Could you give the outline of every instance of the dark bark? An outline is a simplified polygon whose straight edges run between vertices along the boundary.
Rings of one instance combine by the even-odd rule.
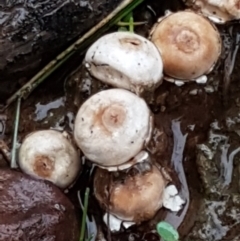
[[[8,169],[0,169],[0,220],[0,241],[26,241],[31,240],[40,241],[75,241],[79,240],[79,236],[80,226],[76,216],[76,212],[72,204],[64,194],[54,185],[52,183],[40,180],[36,180],[22,173]]]
[[[0,0],[0,99],[16,90],[19,86],[18,80],[24,77],[29,78],[39,70],[65,48],[110,13],[122,0]]]

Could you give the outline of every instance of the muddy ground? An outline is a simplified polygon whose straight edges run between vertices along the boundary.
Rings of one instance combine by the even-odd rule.
[[[134,226],[117,234],[109,234],[108,230],[102,221],[101,216],[102,212],[91,192],[88,216],[93,215],[98,229],[96,240],[104,240],[103,236],[108,240],[127,240],[131,241],[138,240],[160,240],[155,231],[156,223],[162,220],[168,221],[178,229],[182,240],[206,240],[210,241],[219,240],[238,240],[240,225],[240,186],[239,177],[240,167],[239,163],[240,137],[240,54],[236,55],[236,62],[230,55],[236,48],[236,41],[240,27],[235,23],[227,26],[219,26],[225,46],[221,59],[205,85],[191,83],[178,87],[171,83],[165,82],[159,87],[153,95],[146,97],[155,118],[154,139],[151,144],[151,151],[154,161],[173,170],[171,174],[176,181],[176,185],[180,188],[182,196],[188,201],[180,213],[175,214],[163,209],[158,212],[154,219],[139,226]],[[78,60],[81,64],[81,57],[65,65],[63,69],[51,76],[45,83],[38,87],[28,99],[22,103],[19,132],[19,144],[25,135],[35,130],[50,128],[72,132],[75,115],[82,102],[91,95],[101,89],[108,88],[90,77],[83,78],[83,68],[74,69]],[[84,191],[86,186],[92,186],[91,165],[87,162],[81,176],[71,191],[67,194],[79,210],[81,210],[76,193],[77,189]],[[1,138],[11,147],[15,108],[13,104],[6,112],[1,115],[4,128]],[[149,16],[148,8],[144,5],[137,10]],[[135,31],[145,36],[147,28],[140,28]],[[2,155],[1,166],[8,165]],[[155,17],[151,17],[150,25]],[[158,14],[163,14],[159,9]],[[176,8],[175,4],[172,9]]]

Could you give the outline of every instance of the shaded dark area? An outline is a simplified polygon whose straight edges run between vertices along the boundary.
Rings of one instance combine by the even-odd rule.
[[[4,241],[9,240],[16,240],[21,241],[25,240],[48,241],[52,240],[63,241],[75,241],[79,240],[79,224],[77,215],[74,207],[65,195],[54,185],[48,182],[33,179],[22,173],[7,169],[0,169],[0,193],[1,197],[0,204],[0,212],[1,216],[0,225],[0,240]]]
[[[167,1],[165,0],[160,2],[152,0],[147,0],[148,3],[156,13],[157,16],[161,16],[164,15],[165,11],[168,10],[175,12],[180,10],[184,10],[185,9],[185,5],[184,5],[183,1],[179,0],[175,0]]]
[[[21,86],[22,83],[32,76],[77,38],[82,35],[88,30],[95,25],[111,12],[122,0],[112,0],[74,1],[56,0],[52,1],[18,0],[4,1],[0,1],[0,80],[1,84],[0,95],[0,101]]]

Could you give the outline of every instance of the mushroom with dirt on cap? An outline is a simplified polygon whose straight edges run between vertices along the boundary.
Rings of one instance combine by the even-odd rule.
[[[108,225],[107,218],[109,214],[109,227],[111,231],[119,231],[120,229],[121,223],[127,228],[135,224],[140,224],[141,222],[149,220],[154,217],[157,212],[163,205],[167,208],[173,211],[179,211],[185,202],[179,195],[174,185],[167,187],[167,184],[172,180],[165,171],[152,164],[149,159],[147,154],[142,160],[142,161],[136,164],[126,171],[112,172],[108,172],[105,170],[98,168],[94,177],[94,193],[96,198],[105,211],[109,213],[104,214],[104,222]],[[168,188],[172,186],[175,188]]]
[[[20,146],[18,163],[22,171],[34,177],[44,179],[52,182],[59,187],[64,189],[70,186],[75,180],[79,174],[81,167],[81,163],[80,156],[78,152],[76,147],[72,144],[68,135],[55,130],[39,130],[41,131],[36,131],[27,135]]]
[[[103,36],[93,43],[88,50],[85,57],[85,64],[91,75],[103,82],[114,87],[123,88],[139,94],[146,90],[149,91],[156,89],[162,82],[162,77],[163,65],[160,53],[154,44],[142,36],[128,32],[115,32]]]
[[[189,0],[185,0],[186,4],[194,10],[202,14],[207,17],[212,21],[217,24],[223,24],[227,22],[232,20],[236,20],[240,19],[240,0],[194,0],[196,1]]]
[[[84,154],[86,158],[103,168],[115,170],[123,166],[137,155],[145,146],[150,140],[152,132],[152,115],[145,101],[141,98],[129,91],[122,89],[111,89],[107,90],[101,91],[92,96],[83,103],[78,112],[75,120],[74,133],[75,142]]]
[[[220,35],[215,26],[206,18],[191,11],[187,10],[174,13],[169,13],[155,24],[150,34],[150,39],[158,48],[161,53],[162,59],[163,59],[165,79],[174,82],[179,83],[179,81],[186,82],[191,81],[195,81],[198,83],[206,83],[207,79],[206,74],[209,74],[212,70],[217,62],[221,53],[221,47],[222,47]]]

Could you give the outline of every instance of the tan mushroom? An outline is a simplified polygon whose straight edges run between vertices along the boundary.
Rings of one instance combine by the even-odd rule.
[[[162,206],[163,200],[162,198],[167,181],[158,169],[157,167],[153,166],[147,171],[142,173],[140,172],[134,175],[124,174],[120,175],[118,178],[114,178],[115,173],[111,173],[106,171],[102,169],[97,169],[94,179],[94,192],[97,199],[104,209],[109,211],[112,215],[116,216],[119,220],[131,221],[137,223],[147,220],[151,219]],[[109,180],[110,180],[109,192],[110,198],[107,197]],[[109,201],[109,207],[108,204],[108,199]]]
[[[146,151],[142,151],[142,155],[139,156],[139,162],[128,169],[123,171],[111,172],[101,169],[97,169],[94,178],[94,193],[101,206],[106,212],[103,218],[103,220],[107,226],[108,224],[111,231],[119,231],[121,227],[121,223],[126,228],[150,219],[153,217],[162,206],[174,212],[176,212],[180,210],[185,202],[180,196],[177,189],[173,184],[169,185],[167,184],[171,182],[171,178],[167,172],[162,167],[153,165],[150,156]]]
[[[215,65],[221,53],[221,39],[219,33],[214,25],[204,17],[191,11],[181,11],[179,12],[170,14],[161,19],[154,27],[150,35],[150,38],[157,47],[161,53],[164,65],[164,72],[166,76],[185,81],[196,80],[209,73]]]

